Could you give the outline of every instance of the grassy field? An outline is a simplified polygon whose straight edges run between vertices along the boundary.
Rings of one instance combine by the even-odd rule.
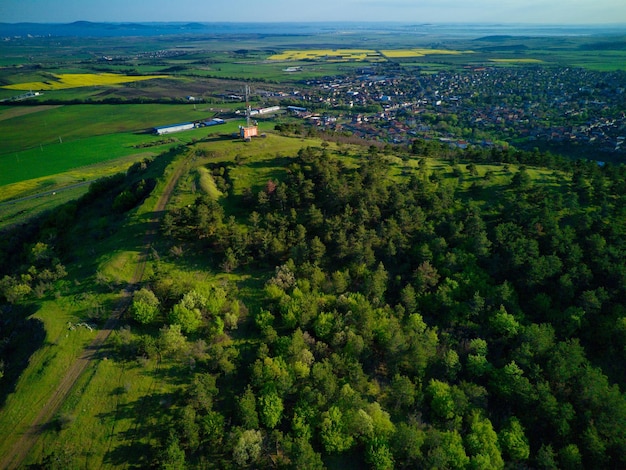
[[[474,51],[463,51],[443,49],[433,49],[417,48],[415,49],[407,49],[385,50],[381,50],[380,53],[385,57],[394,59],[398,58],[417,57],[422,57],[432,55],[453,55],[470,54]]]
[[[11,154],[42,145],[59,142],[59,137],[65,142],[101,135],[142,131],[158,126],[213,117],[217,113],[207,105],[199,106],[188,104],[157,105],[153,104],[139,105],[104,105],[80,105],[56,107],[48,107],[42,111],[14,117],[2,121],[2,135],[3,143],[0,155]],[[15,108],[3,105],[0,109],[0,120],[6,114],[13,113]]]

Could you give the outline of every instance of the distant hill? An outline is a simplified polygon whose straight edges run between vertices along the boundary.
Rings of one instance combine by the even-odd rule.
[[[528,46],[521,44],[510,44],[506,45],[498,45],[488,46],[477,48],[479,50],[485,52],[508,51],[508,52],[513,51],[520,51],[529,50]]]

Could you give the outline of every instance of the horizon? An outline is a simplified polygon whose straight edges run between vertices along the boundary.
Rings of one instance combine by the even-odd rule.
[[[108,0],[106,7],[78,0],[4,0],[0,6],[0,18],[7,23],[53,23],[64,24],[82,21],[106,23],[159,23],[163,22],[202,23],[251,23],[384,22],[415,23],[508,24],[593,26],[624,24],[614,22],[616,18],[626,18],[626,3],[621,0],[598,0],[591,2],[584,0],[537,0],[530,2],[519,0],[477,0],[471,3],[459,0],[427,0],[417,3],[412,0],[345,0],[341,3],[330,0],[319,0],[315,2],[276,0],[262,4],[248,0],[243,0],[233,7],[232,2],[217,0],[210,4],[197,0],[179,0],[175,3],[167,0],[153,0],[147,9],[145,3],[134,0]]]
[[[626,21],[609,23],[596,23],[592,22],[582,23],[562,23],[556,22],[552,23],[528,22],[482,21],[426,21],[422,22],[395,20],[299,20],[295,21],[285,20],[259,20],[251,21],[217,20],[213,21],[187,20],[93,20],[78,19],[69,21],[0,21],[0,24],[18,25],[23,24],[56,25],[91,24],[116,24],[120,25],[147,24],[189,25],[196,24],[204,25],[209,24],[247,24],[251,25],[258,24],[343,24],[364,25],[393,24],[407,26],[466,25],[489,26],[514,26],[549,27],[553,26],[566,27],[584,27],[589,26],[596,27],[607,26],[611,27],[620,26],[626,26]]]

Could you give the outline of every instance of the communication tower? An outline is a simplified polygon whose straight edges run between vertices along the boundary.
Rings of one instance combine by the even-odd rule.
[[[254,137],[258,136],[258,127],[255,122],[254,126],[251,122],[251,107],[249,103],[250,88],[248,84],[245,87],[246,111],[246,126],[240,126],[240,135],[243,140],[248,140]]]

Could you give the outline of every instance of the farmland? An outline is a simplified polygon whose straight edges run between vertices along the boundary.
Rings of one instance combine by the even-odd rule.
[[[539,59],[525,58],[498,58],[496,59],[490,59],[490,61],[503,64],[540,64],[545,62]]]
[[[414,57],[423,57],[431,55],[443,56],[450,55],[455,55],[470,54],[474,51],[461,51],[445,49],[433,49],[418,48],[414,49],[403,49],[385,50],[381,50],[380,53],[387,58],[392,59]]]
[[[40,82],[31,82],[8,85],[4,86],[5,89],[18,90],[33,90],[46,91],[85,87],[106,86],[110,86],[125,83],[129,83],[160,78],[168,78],[164,75],[146,76],[131,76],[109,73],[93,74],[65,73],[63,74],[50,74],[50,81]]]
[[[273,55],[268,58],[269,60],[286,61],[318,60],[327,61],[376,61],[380,60],[380,54],[376,51],[372,50],[352,49],[325,49],[319,50],[313,49],[307,50],[287,50],[279,54]]]

